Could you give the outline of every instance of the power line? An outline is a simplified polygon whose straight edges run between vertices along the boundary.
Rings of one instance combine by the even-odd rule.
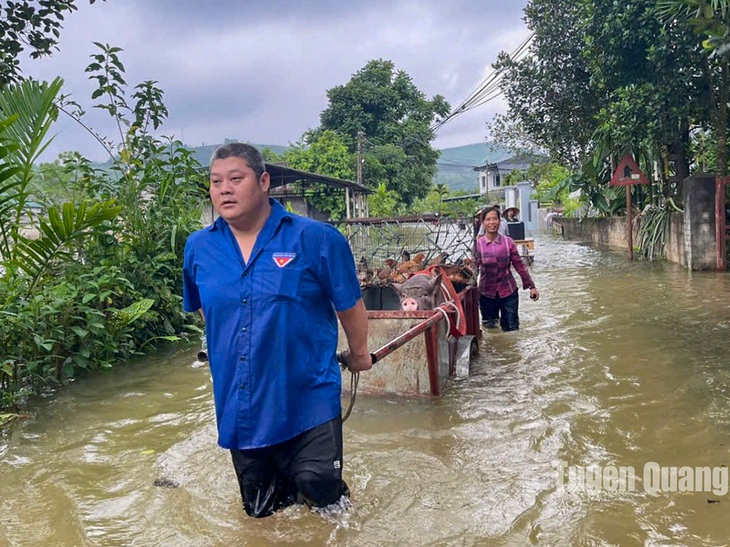
[[[431,125],[431,130],[435,132],[448,122],[463,113],[474,108],[481,106],[497,97],[502,93],[500,85],[503,74],[502,71],[492,71],[479,86],[473,92],[456,107],[447,116]],[[513,60],[519,60],[526,54],[528,46],[534,36],[533,32],[509,55]]]

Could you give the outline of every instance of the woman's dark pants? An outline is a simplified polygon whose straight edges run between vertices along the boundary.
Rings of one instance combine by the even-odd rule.
[[[503,331],[519,330],[519,323],[518,310],[519,298],[518,291],[516,290],[512,294],[504,298],[500,298],[497,294],[493,299],[480,294],[480,308],[483,325],[488,328],[496,328],[498,318]]]

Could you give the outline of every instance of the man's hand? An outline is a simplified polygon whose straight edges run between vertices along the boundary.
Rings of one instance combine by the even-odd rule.
[[[371,353],[355,354],[348,350],[341,352],[338,356],[338,358],[345,368],[351,372],[358,372],[371,369],[373,364],[373,359]]]
[[[368,321],[366,309],[361,297],[352,308],[339,312],[338,315],[347,339],[349,350],[342,353],[348,357],[343,361],[351,372],[359,372],[372,368],[373,360],[367,348],[368,338]]]

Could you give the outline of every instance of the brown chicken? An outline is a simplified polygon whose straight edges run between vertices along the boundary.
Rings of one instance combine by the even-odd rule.
[[[432,258],[428,264],[428,266],[433,266],[438,265],[445,264],[447,259],[449,255],[449,253],[442,251],[437,254]]]
[[[418,253],[413,259],[406,261],[402,263],[397,266],[397,270],[406,277],[424,269],[424,261],[426,257],[424,253]]]
[[[443,264],[434,269],[434,272],[440,271],[447,277],[448,277],[453,284],[466,285],[475,283],[476,279],[473,270],[463,264]]]
[[[398,271],[397,267],[397,263],[393,258],[389,258],[384,261],[384,266],[376,271],[375,276],[379,285],[385,285],[392,282],[401,283],[405,280],[405,276]]]

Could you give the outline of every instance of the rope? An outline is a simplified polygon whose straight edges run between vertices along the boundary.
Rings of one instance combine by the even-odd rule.
[[[357,389],[359,382],[359,372],[354,372],[350,371],[351,375],[350,382],[350,393],[351,391],[350,402],[348,408],[345,414],[342,419],[343,423],[348,419],[354,406],[356,398]]]
[[[445,287],[442,282],[440,289],[446,301],[436,308],[438,310],[444,314],[446,320],[448,321],[449,319],[444,310],[443,306],[448,305],[451,309],[456,315],[456,320],[455,325],[458,325],[461,318],[458,308],[455,303],[451,298],[449,291]]]

